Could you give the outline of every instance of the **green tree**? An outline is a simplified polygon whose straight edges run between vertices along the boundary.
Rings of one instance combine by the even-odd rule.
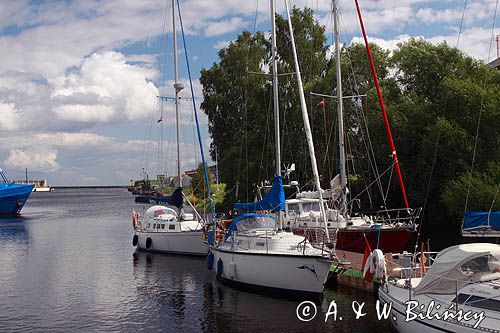
[[[193,176],[192,185],[192,191],[196,196],[197,198],[201,199],[206,198],[208,197],[208,193],[207,188],[205,182],[204,170],[203,163],[200,162]],[[207,174],[209,182],[211,185],[213,183],[212,178],[212,176],[210,172],[210,170],[207,166]]]

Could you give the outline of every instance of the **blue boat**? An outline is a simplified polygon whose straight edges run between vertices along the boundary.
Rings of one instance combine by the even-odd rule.
[[[1,168],[0,169],[0,175],[3,181],[0,184],[0,214],[5,215],[19,215],[22,209],[29,197],[35,185],[33,184],[23,184],[9,183],[6,177]]]

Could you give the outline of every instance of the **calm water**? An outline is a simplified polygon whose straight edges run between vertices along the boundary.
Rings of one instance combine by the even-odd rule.
[[[391,331],[389,322],[376,320],[374,297],[363,292],[340,287],[335,290],[326,290],[323,302],[318,305],[318,316],[307,324],[296,319],[296,307],[300,302],[245,292],[220,284],[208,270],[204,259],[135,252],[132,243],[131,208],[142,210],[141,206],[133,203],[133,196],[123,189],[60,189],[52,193],[33,193],[20,218],[0,218],[0,331],[172,331],[244,332],[261,330],[266,331],[326,332],[334,329],[339,332]],[[342,321],[323,323],[331,299],[336,301]],[[356,321],[350,305],[353,300],[366,303],[364,309],[367,315]]]

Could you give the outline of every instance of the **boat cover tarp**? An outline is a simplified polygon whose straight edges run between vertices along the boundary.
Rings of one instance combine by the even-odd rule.
[[[235,209],[249,211],[255,211],[272,210],[272,211],[285,209],[285,195],[283,185],[283,181],[281,176],[275,176],[273,185],[270,190],[262,200],[256,202],[250,203],[235,203]]]
[[[233,231],[238,231],[238,223],[243,221],[248,222],[244,229],[261,228],[271,228],[275,226],[275,221],[273,217],[266,214],[248,213],[239,215],[232,219],[231,223],[229,227],[226,235],[226,239],[230,237]]]
[[[489,226],[496,229],[500,229],[500,211],[492,212],[473,211],[469,211],[464,213],[464,224],[463,228],[465,229],[486,227]]]
[[[466,285],[474,282],[474,276],[468,276],[461,272],[460,267],[466,263],[477,258],[488,255],[496,256],[500,256],[500,245],[488,243],[472,243],[453,246],[445,249],[439,253],[425,276],[421,280],[414,290],[415,295],[427,293],[436,294],[452,294],[456,292],[456,288],[461,289]]]
[[[150,195],[136,196],[135,201],[136,202],[153,203],[163,205],[171,205],[181,209],[183,205],[183,196],[181,188],[177,188],[170,196],[158,196]]]

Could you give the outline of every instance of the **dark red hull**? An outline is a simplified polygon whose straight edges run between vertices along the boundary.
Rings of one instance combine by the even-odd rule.
[[[341,250],[360,253],[364,253],[365,247],[364,234],[366,237],[372,250],[376,248],[379,236],[379,230],[373,229],[362,229],[358,230],[346,229],[340,229],[337,235],[337,240],[336,249]],[[382,229],[380,232],[380,239],[379,248],[385,253],[401,253],[406,250],[410,240],[415,231],[414,229],[406,228],[393,228],[389,229]],[[312,242],[316,241],[317,235],[309,229],[307,238]],[[300,235],[304,234],[304,230],[294,230],[293,232]],[[329,229],[330,237],[333,237],[335,233],[335,229]]]

